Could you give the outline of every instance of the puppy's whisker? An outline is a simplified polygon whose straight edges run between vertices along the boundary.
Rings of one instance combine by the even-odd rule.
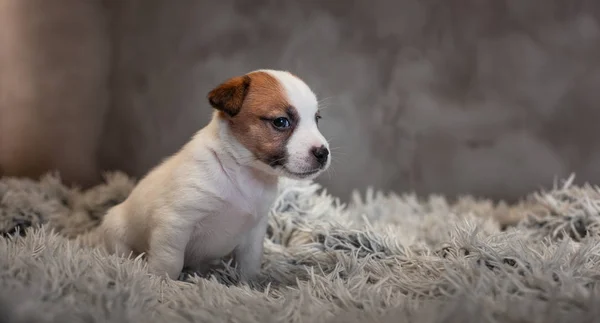
[[[334,106],[332,105],[322,105],[324,106],[319,106],[319,111],[327,111],[332,108],[334,108]],[[329,116],[325,116],[325,119],[323,120],[329,120],[330,118]]]
[[[326,101],[330,100],[334,98],[333,96],[328,96],[330,97],[327,97],[320,99],[317,101],[319,105],[320,104],[321,104],[325,102]]]
[[[332,151],[331,153],[333,157],[331,159],[337,162],[340,160],[336,157],[344,157],[348,155],[346,152],[340,151]]]
[[[329,168],[328,167],[327,173],[330,179],[331,179],[331,174],[333,173],[335,176],[335,169],[333,163],[332,163]]]

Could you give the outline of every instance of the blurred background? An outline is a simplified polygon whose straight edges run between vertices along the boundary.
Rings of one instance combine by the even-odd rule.
[[[98,183],[104,170],[122,170],[137,178],[177,149],[210,120],[211,112],[205,94],[222,80],[260,68],[287,69],[303,78],[324,102],[322,130],[333,146],[333,169],[318,180],[332,193],[346,199],[353,189],[363,191],[369,186],[386,191],[446,194],[452,196],[466,194],[510,201],[576,173],[577,182],[600,182],[600,1],[586,0],[373,0],[369,1],[205,0],[0,0],[0,174],[36,177],[57,168],[67,182],[84,187]]]

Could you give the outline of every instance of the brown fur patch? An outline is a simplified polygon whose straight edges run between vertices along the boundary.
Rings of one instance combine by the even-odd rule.
[[[246,75],[249,80],[249,86],[242,104],[235,115],[222,114],[223,117],[229,120],[232,133],[238,141],[253,153],[256,158],[267,164],[274,166],[283,164],[287,158],[286,143],[293,132],[298,118],[295,108],[291,106],[283,87],[275,77],[265,72],[255,72]],[[284,130],[278,130],[273,127],[272,120],[281,117],[287,117],[291,123],[291,127]]]
[[[246,75],[232,78],[221,84],[209,92],[208,99],[212,107],[225,113],[231,116],[235,116],[240,110],[247,94],[250,83],[250,78]]]

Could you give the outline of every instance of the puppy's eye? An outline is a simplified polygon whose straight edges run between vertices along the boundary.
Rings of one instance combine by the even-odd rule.
[[[318,115],[316,115],[315,117],[315,121],[318,125],[320,119],[322,119],[322,116]]]
[[[275,127],[279,129],[285,129],[291,126],[291,125],[290,121],[287,118],[281,117],[274,119],[273,122],[272,122]]]

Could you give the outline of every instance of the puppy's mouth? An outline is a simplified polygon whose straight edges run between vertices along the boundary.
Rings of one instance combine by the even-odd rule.
[[[315,174],[322,170],[321,169],[321,168],[314,169],[309,171],[301,172],[294,172],[290,170],[286,167],[282,167],[283,171],[291,175],[302,178],[303,177],[307,177]]]

